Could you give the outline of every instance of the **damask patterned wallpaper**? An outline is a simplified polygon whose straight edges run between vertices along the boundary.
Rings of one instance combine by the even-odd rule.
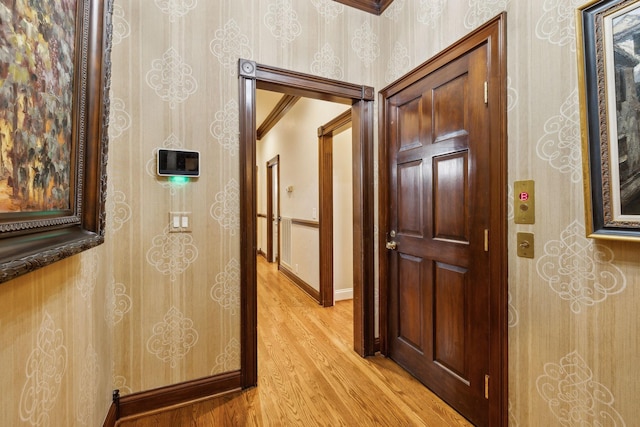
[[[536,259],[521,259],[510,253],[510,365],[510,425],[586,425],[631,426],[640,418],[638,373],[639,345],[640,262],[637,244],[593,241],[584,237],[574,10],[583,0],[395,0],[380,18],[328,0],[115,0],[107,244],[0,286],[0,338],[0,364],[5,387],[0,410],[0,425],[101,425],[114,387],[126,394],[239,368],[239,295],[238,114],[237,61],[240,56],[270,65],[382,88],[503,10],[508,12],[509,192],[514,180],[535,179],[537,198],[536,225],[510,225],[511,248],[518,230],[536,233]],[[201,150],[204,175],[183,186],[154,177],[154,154],[162,146]],[[168,211],[192,211],[192,234],[168,233]]]

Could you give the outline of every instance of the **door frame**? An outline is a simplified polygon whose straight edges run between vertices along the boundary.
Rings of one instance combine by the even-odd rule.
[[[320,303],[325,307],[334,306],[334,258],[333,235],[334,231],[333,216],[333,137],[350,128],[352,124],[351,115],[351,110],[347,110],[329,122],[318,128],[319,168],[319,248],[320,260],[319,277]]]
[[[273,188],[273,173],[272,168],[277,165],[277,177],[278,187],[280,186],[280,178],[279,155],[277,155],[266,163],[266,176],[267,188],[266,192],[267,204],[267,250],[266,254],[267,262],[277,262],[280,266],[280,221],[278,218],[278,241],[277,243],[278,247],[277,256],[274,256],[273,245],[273,216],[274,211]],[[280,190],[278,188],[277,195],[277,199],[275,203],[279,217],[280,215]]]
[[[499,147],[491,152],[490,205],[495,207],[499,214],[491,216],[489,244],[491,280],[490,289],[490,317],[489,416],[490,426],[508,426],[508,308],[507,193],[507,125],[506,80],[507,76],[506,45],[506,12],[503,12],[398,80],[380,91],[379,96],[379,161],[381,166],[379,173],[379,232],[382,237],[390,228],[390,199],[388,163],[389,159],[386,117],[389,109],[387,103],[390,98],[451,61],[479,45],[487,43],[490,57],[489,61],[492,72],[488,77],[488,104],[490,119],[489,123],[492,147]],[[387,355],[389,346],[388,313],[390,264],[385,238],[379,238],[380,315],[380,351]]]
[[[374,101],[375,93],[372,87],[357,85],[263,65],[244,59],[239,59],[239,112],[240,206],[240,242],[241,384],[244,389],[257,385],[257,255],[256,158],[256,88],[351,105],[353,130],[354,193],[353,197],[354,213],[354,309],[354,350],[361,356],[373,355],[375,350],[374,321],[375,317],[374,296],[374,170],[373,151]]]

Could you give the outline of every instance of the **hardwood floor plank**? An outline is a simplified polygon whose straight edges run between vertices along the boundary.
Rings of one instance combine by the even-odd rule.
[[[185,426],[199,427],[218,426],[470,426],[472,425],[391,360],[378,356],[362,359],[352,349],[353,332],[352,301],[340,301],[330,308],[323,308],[259,256],[258,263],[258,386],[253,389],[223,395],[140,417],[119,421],[118,427]]]

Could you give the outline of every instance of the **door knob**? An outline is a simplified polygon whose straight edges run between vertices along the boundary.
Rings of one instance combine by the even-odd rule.
[[[394,241],[389,241],[387,242],[386,243],[386,249],[391,250],[397,250],[397,243]]]

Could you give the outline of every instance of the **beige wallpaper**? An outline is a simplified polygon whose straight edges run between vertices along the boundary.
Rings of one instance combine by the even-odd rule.
[[[397,0],[378,18],[328,0],[115,0],[113,76],[107,244],[0,286],[0,367],[5,388],[0,409],[0,425],[100,425],[114,388],[130,393],[239,368],[238,97],[236,66],[239,56],[284,68],[381,88],[501,11],[508,11],[509,131],[509,180],[535,179],[538,200],[535,226],[510,225],[512,247],[516,231],[534,231],[536,259],[524,260],[510,253],[510,421],[513,426],[556,425],[632,426],[640,417],[638,372],[639,350],[640,257],[638,244],[594,241],[584,238],[574,21],[575,0]],[[159,147],[180,147],[202,151],[203,176],[184,185],[171,184],[153,176],[154,152]],[[168,211],[192,211],[193,234],[168,234]]]

